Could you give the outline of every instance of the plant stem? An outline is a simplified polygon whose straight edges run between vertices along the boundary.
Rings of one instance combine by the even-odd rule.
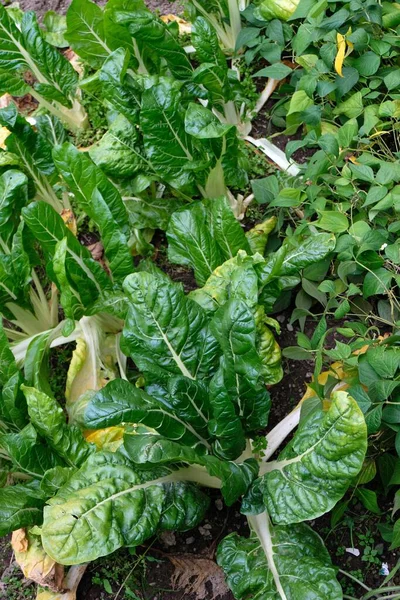
[[[390,587],[382,588],[378,588],[369,592],[362,597],[362,600],[367,600],[374,597],[375,596],[380,596],[387,593],[392,592],[400,592],[400,586],[388,586]],[[396,595],[389,596],[386,598],[394,598],[399,595],[398,594],[394,594]]]
[[[263,463],[269,460],[269,459],[279,447],[286,438],[298,424],[300,419],[301,403],[268,433],[266,437],[268,443],[266,452],[262,458]]]
[[[71,130],[75,132],[80,129],[86,129],[88,126],[88,120],[84,109],[80,103],[76,100],[74,102],[73,108],[69,109],[62,107],[58,108],[49,102],[34,89],[30,87],[30,94],[45,108],[52,114],[57,117],[68,126]]]
[[[362,587],[368,591],[371,591],[371,588],[367,586],[361,581],[351,574],[341,569],[339,569],[339,572],[357,583],[358,585]]]

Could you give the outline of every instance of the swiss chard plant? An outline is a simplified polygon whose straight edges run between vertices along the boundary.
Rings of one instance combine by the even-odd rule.
[[[17,12],[9,12],[2,4],[0,10],[0,93],[8,92],[15,96],[23,96],[29,93],[51,114],[57,116],[69,127],[75,130],[86,126],[86,114],[79,100],[78,83],[78,75],[69,61],[53,46],[46,39],[44,34],[39,26],[35,13],[31,11],[21,14]]]
[[[2,458],[9,485],[0,489],[3,534],[27,527],[27,532],[15,534],[14,542],[18,549],[18,535],[26,538],[25,549],[16,555],[31,578],[31,564],[39,555],[49,567],[47,579],[42,571],[34,575],[40,586],[57,592],[62,584],[62,567],[86,563],[124,546],[137,545],[164,529],[187,530],[200,522],[208,505],[205,487],[220,488],[228,505],[243,496],[243,512],[247,513],[252,534],[248,540],[231,534],[220,546],[218,558],[237,597],[271,590],[283,599],[292,593],[293,583],[282,576],[288,564],[282,546],[288,538],[303,545],[290,559],[295,569],[317,569],[321,575],[315,589],[316,598],[327,588],[338,599],[341,593],[330,559],[319,537],[301,522],[331,510],[362,466],[366,447],[366,425],[357,403],[347,393],[336,394],[330,404],[297,409],[263,439],[258,436],[267,425],[272,401],[266,387],[281,379],[280,352],[269,327],[277,325],[265,314],[266,301],[290,274],[331,250],[331,235],[323,234],[307,241],[298,252],[285,248],[267,257],[235,250],[233,239],[225,240],[232,257],[213,272],[202,287],[186,296],[181,287],[149,263],[123,279],[123,293],[111,287],[78,248],[79,243],[50,205],[37,202],[23,209],[24,221],[40,242],[61,292],[61,302],[69,322],[81,317],[75,328],[77,343],[69,371],[66,391],[68,420],[55,399],[47,376],[46,363],[52,336],[45,334],[35,337],[28,348],[21,373],[2,333]],[[266,577],[237,580],[237,568],[254,573],[253,565],[242,565],[244,555],[260,567]],[[298,432],[277,460],[269,460],[300,421]],[[82,269],[92,286],[91,303],[84,296],[80,276]],[[138,371],[135,377],[126,372],[126,355],[132,359]],[[73,566],[66,577],[75,583],[82,571]],[[109,310],[124,321],[101,317]],[[99,316],[79,316],[100,311]],[[115,266],[111,275],[118,279]]]
[[[204,487],[220,488],[228,505],[243,495],[242,511],[248,515],[252,535],[248,539],[232,534],[221,543],[218,556],[237,599],[252,594],[276,593],[283,599],[300,589],[297,577],[287,578],[288,563],[292,573],[318,571],[313,593],[321,599],[327,588],[332,597],[342,597],[330,559],[319,537],[304,522],[333,508],[362,466],[366,448],[366,425],[357,403],[346,393],[335,394],[329,406],[318,405],[302,412],[299,407],[267,435],[266,444],[250,443],[267,424],[271,401],[265,385],[279,378],[279,354],[274,360],[263,325],[264,319],[258,303],[267,268],[261,259],[238,257],[230,267],[230,276],[213,307],[206,309],[202,297],[208,297],[207,286],[188,298],[180,286],[158,272],[138,272],[125,278],[126,311],[121,350],[132,359],[142,375],[141,385],[117,377],[100,389],[78,397],[73,424],[66,425],[65,416],[50,393],[37,389],[44,381],[11,386],[15,396],[10,395],[10,379],[23,379],[7,346],[3,344],[3,400],[7,399],[9,431],[0,438],[5,457],[26,481],[1,490],[2,533],[28,526],[28,534],[57,565],[79,565],[122,547],[136,545],[164,529],[188,529],[200,522],[209,503]],[[300,420],[298,432],[276,460],[269,460]],[[295,544],[292,556],[283,550],[288,541]],[[38,458],[44,443],[46,461]],[[231,288],[229,281],[243,282]],[[261,569],[263,578],[254,576]],[[86,441],[78,425],[85,430]]]

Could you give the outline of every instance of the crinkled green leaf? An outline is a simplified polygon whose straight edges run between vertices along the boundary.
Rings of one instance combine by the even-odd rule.
[[[93,445],[87,443],[81,431],[76,427],[67,425],[64,413],[57,401],[31,387],[21,386],[27,401],[29,417],[35,428],[60,457],[62,457],[65,462],[68,466],[81,466],[95,449]]]
[[[53,453],[42,443],[37,438],[37,434],[31,423],[17,433],[0,434],[0,446],[8,455],[12,462],[14,469],[35,478],[42,478],[46,471],[61,463],[58,457]]]
[[[136,82],[127,72],[129,64],[129,52],[120,47],[112,53],[104,63],[99,72],[99,79],[102,85],[102,91],[106,99],[122,114],[133,124],[138,123],[139,111],[141,104],[141,90]]]
[[[124,440],[124,447],[130,457],[135,463],[142,464],[150,463],[156,465],[161,464],[186,463],[204,466],[210,475],[216,477],[222,481],[221,491],[227,504],[230,505],[244,494],[256,475],[258,469],[257,462],[251,459],[240,464],[229,461],[223,461],[214,456],[202,454],[192,448],[155,435],[132,435],[126,434]]]
[[[187,265],[193,268],[198,285],[204,285],[208,278],[213,272],[223,261],[223,253],[215,238],[213,237],[211,228],[206,226],[207,220],[207,211],[205,207],[202,203],[197,202],[190,207],[175,212],[172,216],[169,223],[167,231],[169,260],[174,263]],[[226,230],[221,231],[222,236]]]
[[[186,422],[185,413],[182,409],[182,402],[173,404],[168,398],[150,395],[124,380],[117,379],[110,382],[91,397],[85,409],[84,416],[84,426],[89,429],[98,429],[118,425],[122,423],[142,423],[151,428],[156,430],[165,437],[172,440],[179,440],[186,444],[194,446],[200,444],[207,445],[207,438],[202,437],[203,431],[197,432],[195,427],[190,424],[190,419]]]
[[[115,21],[127,27],[131,36],[144,44],[144,55],[147,47],[158,54],[167,64],[173,76],[179,79],[189,79],[192,72],[192,67],[185,51],[176,38],[167,27],[156,15],[145,9],[140,9],[132,6],[133,10],[115,10]]]
[[[79,295],[84,305],[92,304],[98,297],[102,298],[111,287],[111,281],[99,263],[92,259],[91,255],[87,248],[81,245],[71,231],[67,228],[62,219],[51,206],[43,202],[34,202],[22,210],[24,220],[36,239],[40,243],[47,258],[52,259],[56,251],[57,244],[65,238],[67,239],[67,255],[65,261],[68,276],[70,284]]]
[[[196,158],[192,140],[186,132],[184,123],[185,111],[182,105],[182,98],[179,82],[160,77],[159,82],[144,90],[142,97],[142,107],[140,113],[140,124],[143,134],[145,153],[153,168],[164,178],[179,186],[187,183],[190,178],[188,169],[192,166],[192,162]]]
[[[146,273],[136,273],[128,276],[123,285],[130,303],[122,337],[122,350],[133,359],[139,369],[148,375],[164,380],[173,375],[183,375],[191,379],[210,374],[216,357],[216,342],[210,331],[206,314],[199,305],[185,296],[181,286],[171,282],[167,282],[162,278]]]
[[[168,469],[159,469],[153,472],[134,470],[132,463],[120,454],[101,452],[91,457],[85,464],[59,491],[49,502],[44,511],[44,521],[42,529],[42,540],[44,549],[53,559],[62,564],[76,564],[93,561],[97,558],[111,553],[122,546],[137,546],[162,529],[186,530],[195,526],[201,520],[208,505],[208,498],[192,485],[177,481],[174,473],[170,474]]]
[[[141,167],[146,167],[142,157],[143,151],[138,144],[139,138],[139,134],[136,128],[123,115],[119,115],[111,124],[109,128],[100,141],[92,145],[90,149],[89,154],[94,163],[107,175],[111,177],[124,178],[133,176]]]
[[[19,484],[21,485],[9,486],[0,488],[0,535],[3,536],[8,534],[15,530],[33,525],[40,524],[42,519],[44,501],[41,495],[27,485]]]
[[[258,277],[254,265],[264,261],[261,256],[255,257],[247,256],[245,252],[239,251],[237,256],[225,262],[216,268],[203,287],[192,291],[189,296],[203,307],[207,312],[214,312],[230,298],[236,298],[243,299],[250,308],[255,308],[258,301]]]
[[[72,0],[67,12],[67,30],[65,36],[73,50],[91,66],[98,69],[108,57],[112,51],[108,46],[106,42],[104,30],[104,19],[103,10],[96,4],[88,0]]]
[[[336,578],[336,570],[332,565],[330,557],[320,537],[305,524],[271,527],[267,523],[268,516],[263,515],[266,524],[261,523],[257,532],[253,532],[249,538],[242,537],[235,533],[228,535],[219,545],[217,556],[218,564],[223,568],[229,586],[238,600],[250,599],[255,600],[333,600],[342,600],[341,586]]]
[[[316,410],[301,424],[295,436],[275,461],[266,464],[261,471],[265,473],[259,483],[263,493],[265,504],[274,522],[288,524],[315,518],[330,510],[345,493],[351,482],[361,469],[367,448],[367,430],[363,415],[355,400],[345,392],[333,392],[332,403],[328,411]]]

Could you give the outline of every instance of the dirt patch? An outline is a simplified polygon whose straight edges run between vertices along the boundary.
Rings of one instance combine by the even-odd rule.
[[[20,6],[25,11],[30,10],[34,10],[37,14],[39,18],[42,18],[45,13],[50,10],[65,14],[71,2],[70,0],[20,0]],[[151,10],[158,11],[162,14],[167,14],[172,13],[177,14],[182,12],[182,8],[179,2],[169,2],[169,0],[146,0],[146,4]],[[92,0],[99,5],[104,5],[107,0]]]

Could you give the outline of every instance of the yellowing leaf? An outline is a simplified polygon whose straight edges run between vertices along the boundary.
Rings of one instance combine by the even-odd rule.
[[[11,132],[5,127],[1,127],[0,130],[0,148],[5,149],[6,149],[5,142],[5,141],[10,134]]]
[[[107,428],[93,431],[88,431],[84,433],[86,440],[90,443],[94,443],[98,449],[108,450],[112,452],[116,451],[122,443],[125,430],[125,428],[121,426],[115,426]]]
[[[40,537],[31,534],[23,529],[21,529],[13,532],[12,539],[12,545],[15,555],[16,560],[23,572],[26,578],[34,581],[43,587],[48,588],[56,592],[60,592],[63,588],[64,572],[64,567],[58,564],[46,554],[42,546]]]
[[[76,219],[72,210],[68,209],[63,209],[61,213],[61,216],[65,224],[72,233],[76,236],[77,236],[77,226]]]
[[[341,78],[343,77],[342,70],[346,52],[346,40],[344,36],[337,32],[337,45],[338,51],[335,60],[335,70]]]

